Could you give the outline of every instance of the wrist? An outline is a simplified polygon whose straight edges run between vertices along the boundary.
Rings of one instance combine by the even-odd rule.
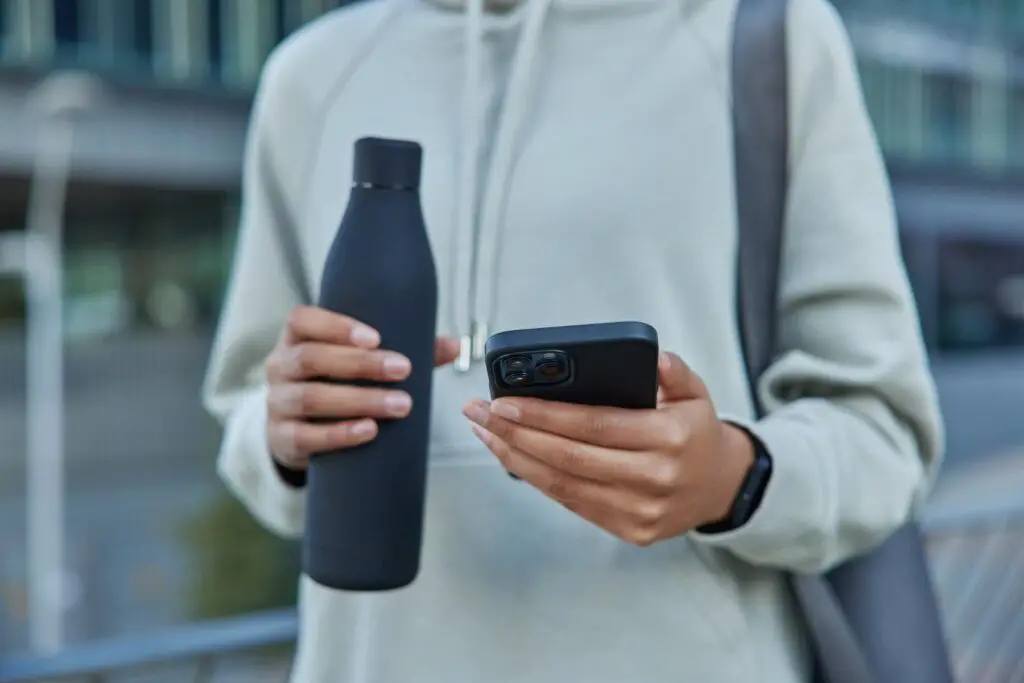
[[[304,488],[307,482],[307,474],[306,470],[299,470],[290,468],[282,464],[277,459],[272,460],[278,475],[282,481],[293,488]]]
[[[278,476],[282,481],[291,487],[296,489],[305,487],[307,480],[307,473],[306,469],[293,468],[281,461],[275,454],[268,442],[267,448],[267,452]]]
[[[745,430],[731,423],[722,421],[719,425],[723,433],[719,441],[722,445],[719,457],[721,462],[720,471],[721,477],[715,504],[707,523],[716,523],[728,519],[749,473],[755,461],[755,448],[751,435]]]
[[[749,522],[759,508],[770,481],[773,469],[773,460],[763,444],[755,435],[740,427],[730,425],[730,435],[733,429],[743,440],[737,439],[722,449],[726,452],[724,459],[728,462],[734,457],[733,466],[747,461],[746,469],[733,493],[732,502],[725,513],[712,522],[699,526],[696,531],[706,534],[718,534],[737,530]],[[733,489],[732,483],[724,488]],[[730,472],[731,477],[736,477],[735,472]]]

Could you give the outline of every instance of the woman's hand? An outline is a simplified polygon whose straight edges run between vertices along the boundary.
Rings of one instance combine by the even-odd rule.
[[[411,373],[411,362],[403,355],[379,348],[380,336],[377,331],[355,319],[319,308],[304,306],[294,309],[276,346],[266,363],[268,386],[267,411],[267,436],[273,458],[290,470],[305,470],[312,453],[348,448],[373,440],[378,434],[377,419],[402,419],[411,411],[411,397],[404,391],[353,385],[355,381],[401,382]],[[451,363],[458,356],[458,341],[440,337],[435,345],[435,365]]]
[[[741,429],[719,420],[703,381],[674,354],[662,353],[659,364],[660,390],[657,410],[633,410],[557,403],[528,398],[502,398],[491,403],[473,400],[463,411],[472,422],[474,431],[508,470],[567,508],[626,541],[642,547],[683,534],[699,526],[724,519],[754,458],[751,440]]]

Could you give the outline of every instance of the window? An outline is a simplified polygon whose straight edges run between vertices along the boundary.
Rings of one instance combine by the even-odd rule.
[[[943,74],[933,74],[928,76],[924,85],[926,94],[926,120],[927,152],[930,157],[942,161],[958,161],[966,159],[970,140],[971,83],[961,77]]]
[[[93,0],[94,21],[104,29],[98,32],[99,54],[104,55],[110,66],[120,70],[140,70],[151,71],[153,66],[154,30],[153,0]]]
[[[1018,35],[1024,34],[1024,3],[1019,0],[993,0],[991,9],[995,19],[1011,30],[1015,30]]]
[[[922,121],[923,115],[922,98],[922,84],[926,76],[918,69],[904,68],[876,62],[864,61],[864,88],[866,103],[874,121],[882,147],[887,154],[902,159],[919,159],[922,154]]]
[[[134,55],[148,62],[152,61],[154,41],[154,23],[153,0],[133,0],[131,23],[131,28],[127,41]]]
[[[881,140],[886,132],[884,123],[885,105],[886,101],[885,94],[885,67],[870,59],[864,59],[859,64],[860,77],[866,106],[874,124],[878,131]]]
[[[210,71],[218,81],[222,73],[223,59],[223,47],[222,32],[223,16],[221,0],[207,0],[207,20],[206,24],[207,34],[207,51]]]
[[[7,50],[7,46],[9,39],[8,33],[10,21],[8,14],[10,11],[10,2],[2,2],[0,5],[0,57],[4,56]]]
[[[275,0],[275,15],[276,37],[279,42],[289,35],[295,27],[295,22],[292,20],[295,13],[295,0]]]
[[[58,50],[76,52],[83,37],[82,24],[83,15],[79,0],[54,0],[53,7],[53,22],[54,40]]]
[[[1011,100],[1011,111],[1009,136],[1010,154],[1011,164],[1020,169],[1024,169],[1024,87],[1019,86],[1010,94]]]
[[[1024,236],[1016,239],[1008,237],[1004,240],[980,237],[962,237],[949,239],[940,245],[939,260],[940,273],[939,296],[939,347],[944,350],[964,350],[1024,346]]]

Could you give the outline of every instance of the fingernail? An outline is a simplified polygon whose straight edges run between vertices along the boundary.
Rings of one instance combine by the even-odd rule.
[[[380,337],[376,330],[365,326],[355,326],[351,333],[351,341],[355,344],[361,346],[373,347],[380,343]]]
[[[396,417],[403,417],[408,413],[412,405],[412,399],[408,394],[402,393],[391,393],[386,396],[384,400],[384,405],[389,414]]]
[[[490,446],[493,439],[491,433],[479,426],[474,424],[471,427],[474,434],[479,439],[486,445]]]
[[[383,362],[383,369],[386,376],[390,378],[399,379],[405,378],[411,372],[411,363],[406,357],[397,354],[386,356]]]
[[[521,411],[517,406],[502,400],[498,400],[491,404],[491,412],[504,419],[514,422],[518,422],[521,418]]]
[[[672,360],[670,356],[667,352],[661,352],[659,355],[659,367],[663,370],[669,370],[672,364]]]
[[[371,420],[362,420],[355,423],[351,427],[351,433],[353,437],[360,438],[368,437],[374,434],[376,427],[375,423]]]
[[[489,414],[487,404],[482,401],[473,401],[464,408],[464,415],[472,421],[480,425],[486,424]]]

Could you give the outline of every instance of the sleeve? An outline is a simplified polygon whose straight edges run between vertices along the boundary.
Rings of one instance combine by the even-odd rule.
[[[909,519],[926,494],[940,463],[944,439],[939,411],[912,296],[899,250],[895,213],[884,165],[863,101],[850,43],[836,12],[823,0],[792,0],[788,22],[791,88],[790,182],[780,280],[779,338],[780,356],[758,383],[768,417],[745,426],[763,442],[774,461],[774,471],[759,509],[743,528],[717,535],[694,534],[696,541],[727,550],[749,563],[801,572],[822,572],[878,544]]]
[[[305,491],[283,480],[272,459],[266,439],[266,388],[262,365],[276,343],[290,310],[301,302],[277,247],[277,229],[296,230],[295,213],[287,203],[287,189],[281,179],[296,176],[302,160],[295,158],[292,150],[301,146],[298,139],[275,140],[276,129],[300,131],[301,99],[288,88],[289,79],[282,76],[279,61],[272,56],[264,70],[254,103],[243,166],[241,220],[233,267],[203,389],[204,406],[222,423],[224,430],[218,460],[218,472],[229,488],[267,529],[284,536],[300,536],[304,519]]]

